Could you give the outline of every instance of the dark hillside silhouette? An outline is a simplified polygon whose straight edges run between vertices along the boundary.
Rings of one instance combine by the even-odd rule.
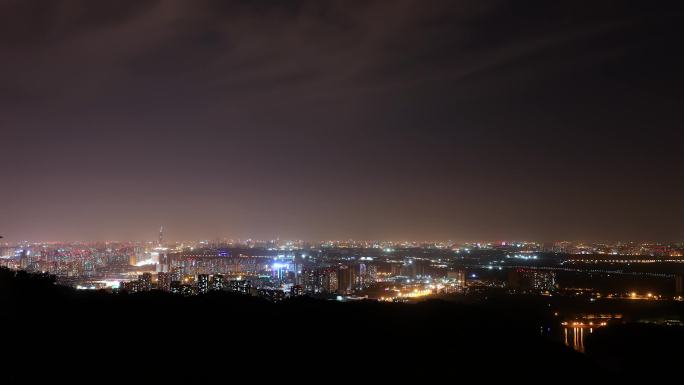
[[[361,376],[365,379],[437,378],[473,374],[479,376],[536,374],[545,373],[581,378],[601,374],[600,369],[586,357],[540,335],[537,315],[500,306],[482,307],[435,301],[412,304],[395,304],[371,302],[344,303],[300,298],[274,304],[258,298],[223,292],[186,298],[161,292],[125,294],[74,290],[54,285],[53,277],[1,269],[0,274],[0,307],[2,311],[3,348],[15,380],[27,380],[40,378],[117,379],[141,378],[177,380],[183,378],[197,380],[203,378],[228,379],[235,373],[274,378],[284,373],[308,381],[317,381],[313,369],[324,369],[332,378]]]

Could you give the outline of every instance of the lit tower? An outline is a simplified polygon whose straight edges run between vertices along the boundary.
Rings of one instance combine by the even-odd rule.
[[[157,251],[157,272],[169,273],[170,268],[170,263],[166,248],[164,248],[163,243],[163,226],[161,226],[159,231]]]

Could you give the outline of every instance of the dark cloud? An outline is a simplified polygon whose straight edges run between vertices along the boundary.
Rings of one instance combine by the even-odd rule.
[[[684,211],[677,192],[683,187],[679,174],[682,164],[680,119],[683,55],[678,48],[683,6],[673,2],[481,1],[121,1],[104,3],[84,1],[0,1],[0,123],[3,128],[2,169],[6,185],[0,225],[16,238],[77,238],[88,229],[90,237],[142,236],[162,222],[182,237],[205,236],[387,237],[391,238],[618,237],[678,238],[683,230],[677,219]]]

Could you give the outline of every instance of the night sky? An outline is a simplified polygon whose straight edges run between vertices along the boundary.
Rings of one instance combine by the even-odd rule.
[[[684,164],[682,115],[684,111],[684,3],[662,1],[388,1],[89,1],[0,1],[0,233],[10,240],[154,239],[162,223],[169,239],[213,238],[390,239],[499,240],[503,239],[684,240]]]

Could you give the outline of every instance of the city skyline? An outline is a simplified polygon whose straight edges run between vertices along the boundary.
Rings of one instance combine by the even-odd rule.
[[[0,1],[0,49],[4,53],[0,68],[0,177],[0,233],[10,240],[57,240],[142,239],[161,223],[170,229],[169,240],[232,237],[328,239],[627,239],[672,242],[684,239],[681,171],[684,167],[680,122],[683,54],[678,48],[684,10],[681,3],[502,1],[388,1],[190,2],[172,1],[56,1],[41,5],[17,1]]]

